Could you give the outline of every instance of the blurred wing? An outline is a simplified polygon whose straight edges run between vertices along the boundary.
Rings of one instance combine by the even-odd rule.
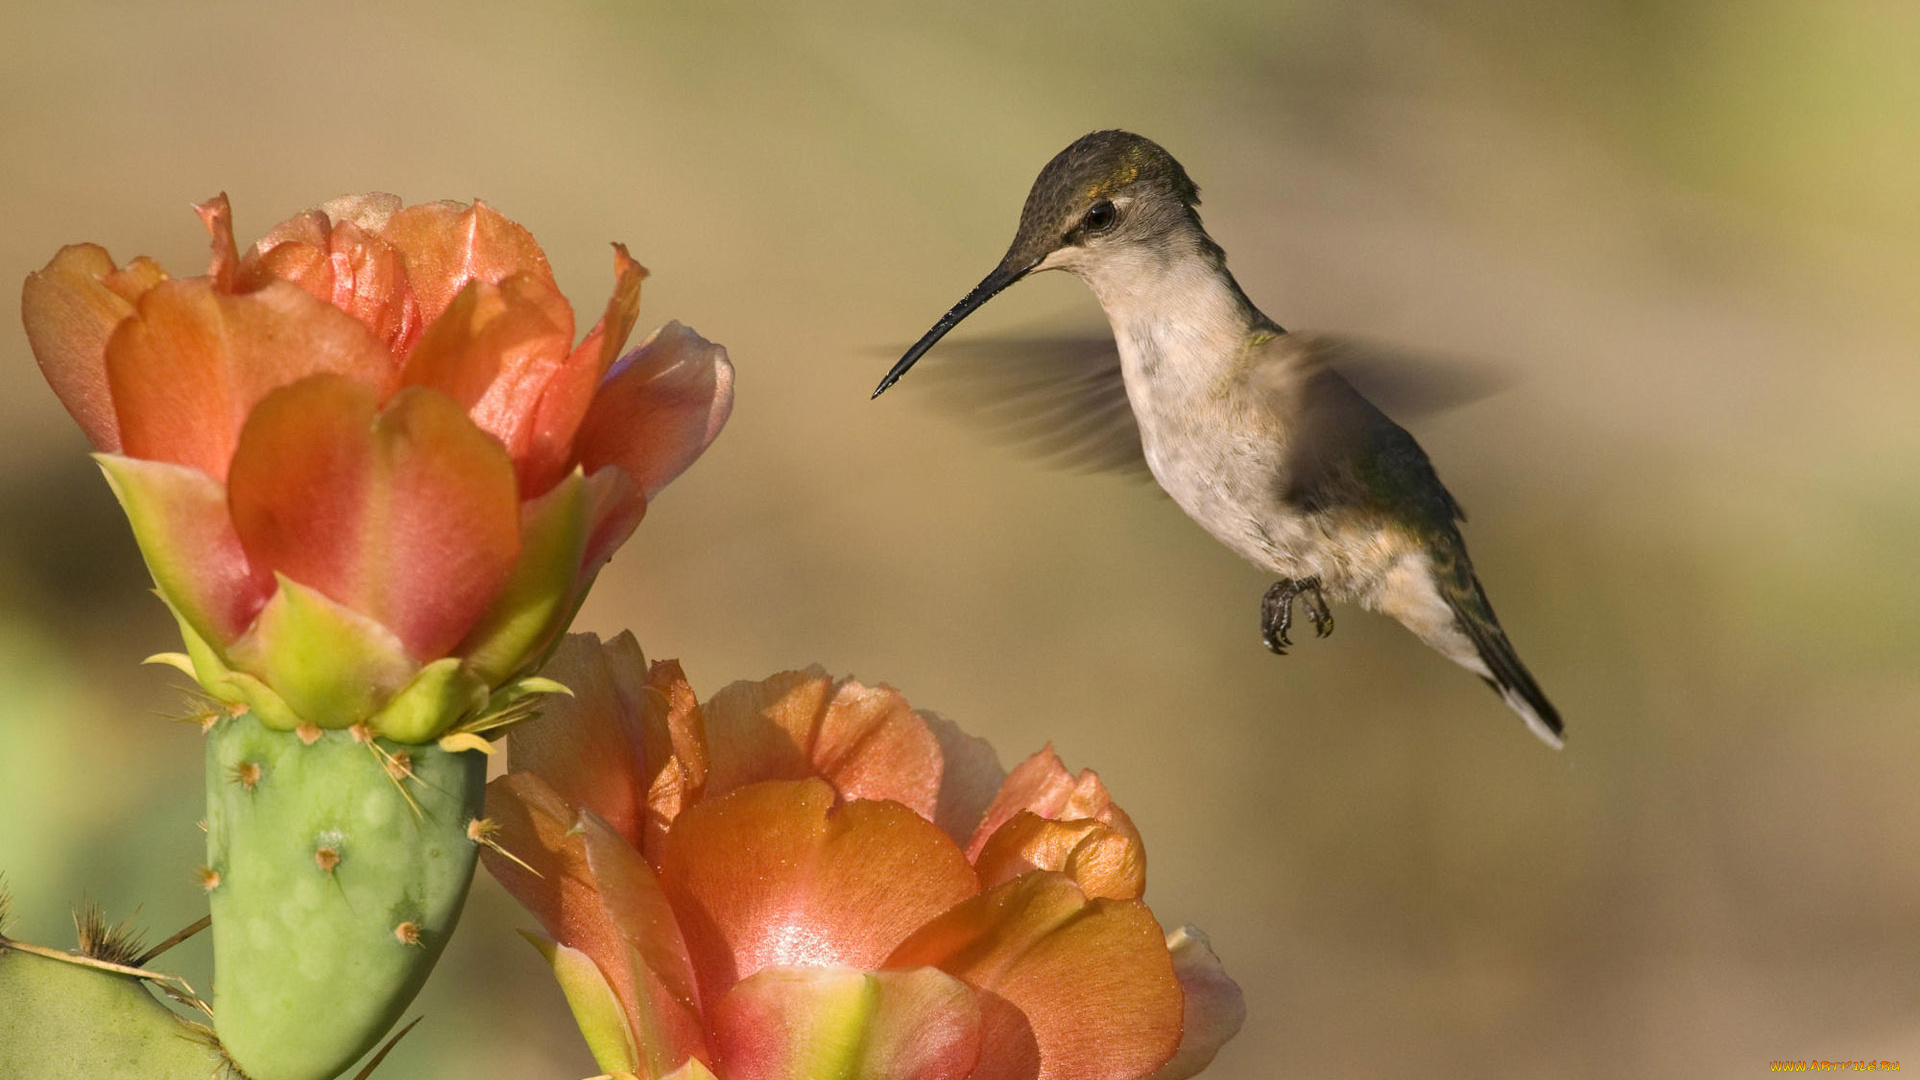
[[[922,364],[916,382],[943,408],[1052,466],[1086,472],[1115,472],[1149,479],[1137,425],[1123,384],[1117,347],[1109,332],[1081,335],[992,337],[944,342]],[[1304,419],[1311,429],[1298,443],[1307,449],[1323,443],[1306,469],[1335,489],[1350,486],[1353,479],[1339,477],[1357,446],[1377,441],[1389,442],[1386,465],[1406,465],[1417,472],[1426,459],[1410,460],[1419,450],[1408,435],[1375,431],[1375,417],[1393,427],[1382,412],[1410,420],[1457,408],[1492,395],[1514,382],[1510,374],[1485,362],[1433,357],[1359,338],[1296,333],[1281,336],[1269,346],[1291,354],[1282,364],[1329,373],[1314,385],[1323,413]]]
[[[1382,412],[1404,421],[1417,420],[1480,401],[1512,386],[1517,381],[1512,371],[1483,360],[1416,351],[1363,338],[1329,334],[1297,333],[1286,335],[1306,350],[1317,365],[1332,369]]]
[[[1307,511],[1323,511],[1345,506],[1368,507],[1415,526],[1424,534],[1448,534],[1465,514],[1444,487],[1415,438],[1386,415],[1347,375],[1353,345],[1344,339],[1289,334],[1271,341],[1254,377],[1267,386],[1275,410],[1292,431],[1282,498]],[[1428,401],[1451,400],[1430,391]]]
[[[1014,446],[1055,467],[1084,472],[1113,472],[1149,479],[1138,427],[1123,383],[1117,349],[1110,334],[1094,336],[1016,337],[945,342],[922,365],[916,381],[942,408],[984,429],[995,439]]]

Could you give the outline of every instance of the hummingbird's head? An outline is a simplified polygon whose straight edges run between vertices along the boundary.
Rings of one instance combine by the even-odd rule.
[[[1018,231],[1000,268],[1024,274],[1049,269],[1069,269],[1083,274],[1109,261],[1131,257],[1131,253],[1161,251],[1201,232],[1196,212],[1200,192],[1178,161],[1153,141],[1123,130],[1088,133],[1059,153],[1043,168],[1028,195]]]
[[[1066,268],[1097,285],[1096,279],[1109,274],[1132,274],[1145,262],[1160,262],[1198,247],[1218,253],[1199,223],[1199,190],[1176,159],[1151,140],[1122,130],[1107,130],[1084,135],[1059,153],[1042,169],[1028,195],[1015,238],[998,266],[929,330],[895,365],[873,393],[875,397],[892,385],[939,339],[992,296],[1033,272]]]

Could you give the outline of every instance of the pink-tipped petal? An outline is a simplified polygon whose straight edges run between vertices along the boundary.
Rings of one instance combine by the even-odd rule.
[[[940,746],[930,729],[899,693],[887,687],[869,688],[853,680],[834,681],[817,666],[801,672],[784,672],[759,682],[737,682],[716,693],[705,709],[714,762],[711,793],[720,794],[759,780],[823,777],[845,799],[891,799],[930,819],[934,814],[942,772]]]
[[[471,279],[496,284],[517,273],[528,272],[552,284],[553,276],[546,258],[531,233],[481,201],[467,204],[445,201],[412,206],[389,212],[377,233],[402,253],[423,321],[431,325]]]
[[[624,245],[615,243],[616,286],[599,322],[570,354],[566,363],[548,384],[539,401],[525,454],[520,459],[522,490],[532,495],[546,490],[575,466],[574,441],[599,385],[624,346],[638,314],[641,284],[648,271],[630,257]]]
[[[1022,876],[955,906],[905,941],[887,962],[889,969],[935,965],[971,985],[983,999],[983,1044],[976,1080],[1116,1080],[1146,1076],[1171,1058],[1180,1040],[1184,1003],[1162,933],[1145,905],[1137,901],[1090,900],[1065,876],[1043,871]]]
[[[603,383],[581,425],[575,448],[578,459],[590,474],[608,465],[618,465],[634,479],[644,497],[649,500],[690,465],[718,435],[732,409],[733,371],[724,348],[671,321],[620,360]]]
[[[503,587],[519,555],[519,514],[510,462],[497,443],[478,430],[448,397],[422,389],[403,390],[381,411],[370,388],[342,377],[321,374],[272,393],[256,407],[240,438],[228,487],[233,522],[251,561],[305,584],[389,627],[420,662],[443,657],[463,638]]]
[[[192,466],[224,482],[242,425],[256,404],[275,389],[317,373],[334,373],[366,385],[375,394],[391,382],[389,354],[358,323],[290,284],[276,282],[242,296],[220,292],[206,279],[161,282],[143,295],[134,315],[121,323],[107,343],[106,364],[124,454]]]
[[[117,324],[133,314],[135,301],[166,276],[152,260],[138,259],[125,270],[118,269],[106,249],[89,243],[63,247],[43,269],[28,275],[22,290],[22,316],[29,342],[45,378],[94,446],[104,452],[120,450],[119,427],[108,382],[105,356],[107,343]]]
[[[869,973],[843,967],[782,967],[763,970],[733,988],[714,1010],[715,1049],[727,1080],[790,1080],[802,1077],[843,1077],[864,1080],[964,1080],[972,1071],[980,1052],[980,1010],[972,992],[961,982],[933,968]]]
[[[522,272],[497,283],[476,279],[467,284],[439,317],[428,325],[407,360],[400,379],[404,385],[429,387],[444,393],[469,411],[475,423],[498,439],[516,460],[523,456],[533,431],[534,413],[543,392],[567,359],[572,333],[572,310],[549,279]]]
[[[1175,1056],[1151,1076],[1151,1080],[1184,1080],[1201,1072],[1243,1025],[1246,1009],[1240,988],[1226,973],[1206,936],[1193,926],[1183,926],[1167,936],[1167,943],[1184,999],[1184,1025],[1180,1044]]]
[[[586,477],[589,506],[590,533],[581,571],[583,586],[591,582],[598,571],[633,533],[643,518],[647,507],[647,502],[625,471],[616,466],[603,468]]]
[[[833,811],[833,791],[823,780],[759,783],[693,805],[680,815],[667,837],[659,861],[662,883],[681,920],[704,1000],[715,1000],[736,982],[766,967],[829,964],[875,969],[912,931],[978,889],[974,873],[953,843],[926,820],[896,804],[855,800]]]
[[[276,588],[270,572],[251,566],[228,514],[226,492],[208,475],[190,467],[104,454],[97,457],[128,518],[147,565],[163,597],[200,638],[220,652],[242,636]]]

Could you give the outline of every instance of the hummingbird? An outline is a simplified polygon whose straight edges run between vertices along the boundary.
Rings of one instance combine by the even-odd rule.
[[[1549,746],[1562,746],[1563,721],[1512,648],[1474,571],[1459,527],[1466,517],[1416,441],[1341,374],[1341,360],[1353,347],[1339,338],[1289,332],[1254,306],[1228,269],[1224,251],[1201,225],[1198,187],[1173,155],[1146,137],[1109,129],[1080,137],[1045,164],[1026,199],[1015,237],[998,265],[900,357],[872,394],[876,399],[969,314],[1012,284],[1040,271],[1065,270],[1083,280],[1103,307],[1118,352],[1059,351],[1027,389],[1046,383],[1055,397],[1039,414],[1055,447],[1075,439],[1102,441],[1089,456],[1140,462],[1182,510],[1228,548],[1277,578],[1260,602],[1261,640],[1275,654],[1286,654],[1296,599],[1320,638],[1334,629],[1330,600],[1391,615],[1436,651],[1482,678]]]

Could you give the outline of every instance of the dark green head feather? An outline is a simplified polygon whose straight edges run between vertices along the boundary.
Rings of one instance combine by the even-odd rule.
[[[1152,242],[1180,229],[1197,232],[1199,189],[1177,160],[1154,141],[1122,130],[1106,130],[1083,135],[1049,161],[1036,178],[1023,209],[1019,229],[1007,261],[1028,266],[1059,248],[1115,239]],[[1086,229],[1088,211],[1104,201],[1119,207],[1117,225],[1103,238]]]

